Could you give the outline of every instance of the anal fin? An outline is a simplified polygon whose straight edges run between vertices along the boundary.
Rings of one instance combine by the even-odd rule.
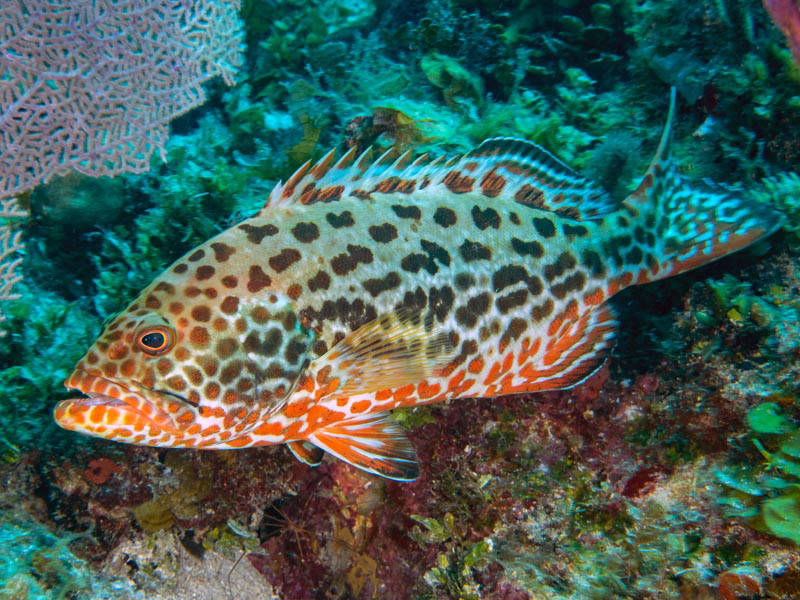
[[[322,449],[362,470],[387,478],[400,481],[411,481],[419,476],[419,468],[413,447],[398,424],[391,419],[390,412],[370,414],[364,417],[336,423],[315,432],[309,436],[309,440]]]
[[[293,441],[287,442],[287,446],[298,461],[313,467],[318,466],[322,461],[324,454],[323,450],[304,440],[297,440]]]
[[[608,304],[604,304],[554,332],[536,357],[520,369],[520,375],[527,378],[528,382],[515,391],[533,392],[566,389],[578,386],[600,369],[605,363],[607,352],[613,343],[617,323],[613,312]]]

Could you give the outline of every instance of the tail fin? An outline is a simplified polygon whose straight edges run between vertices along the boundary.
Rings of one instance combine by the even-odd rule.
[[[638,188],[622,204],[635,221],[634,237],[652,257],[635,281],[639,283],[660,279],[696,268],[743,248],[777,230],[784,223],[784,215],[773,207],[757,201],[753,195],[740,186],[726,186],[708,181],[687,183],[679,173],[677,167],[667,156],[671,125],[675,111],[675,92],[673,88],[667,122],[658,150]]]

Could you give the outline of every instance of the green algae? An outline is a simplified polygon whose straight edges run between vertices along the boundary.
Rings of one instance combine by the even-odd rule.
[[[717,480],[727,488],[727,493],[719,498],[729,516],[747,519],[752,526],[800,545],[800,428],[785,415],[779,404],[772,402],[764,402],[747,411],[747,422],[751,430],[748,438],[761,457],[761,462],[753,461],[749,464],[731,465],[716,473]]]

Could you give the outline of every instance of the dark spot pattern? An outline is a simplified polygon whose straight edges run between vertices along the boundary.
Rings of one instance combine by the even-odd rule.
[[[401,261],[401,268],[405,271],[413,273],[418,273],[420,269],[424,269],[431,274],[436,274],[438,271],[438,267],[435,263],[430,255],[419,253],[412,253],[402,258]]]
[[[309,291],[314,292],[318,290],[327,290],[330,285],[331,279],[327,272],[321,270],[316,273],[316,275],[307,281]]]
[[[272,236],[278,233],[278,228],[272,224],[268,224],[261,226],[255,226],[248,224],[242,224],[237,227],[246,233],[248,241],[254,244],[260,244],[265,237]]]
[[[284,353],[284,357],[289,364],[293,365],[297,365],[301,358],[305,355],[307,348],[307,343],[304,337],[298,336],[294,336],[287,345]]]
[[[481,231],[491,227],[495,229],[499,229],[501,222],[499,213],[494,209],[490,207],[482,210],[478,205],[472,207],[471,213],[474,223]]]
[[[191,262],[196,262],[202,259],[205,255],[205,251],[202,249],[198,249],[189,256],[188,259]]]
[[[271,268],[278,273],[282,272],[296,262],[300,260],[301,256],[300,252],[298,250],[291,248],[285,248],[277,255],[270,257],[268,261]]]
[[[465,305],[458,307],[455,312],[456,320],[461,326],[468,328],[475,328],[479,317],[487,313],[490,302],[490,294],[487,292],[483,292],[470,298]]]
[[[250,332],[243,343],[244,349],[249,353],[254,353],[263,356],[271,357],[276,355],[281,345],[283,337],[283,333],[277,327],[272,327],[264,334],[262,339],[257,331]]]
[[[532,294],[537,295],[541,293],[543,288],[541,281],[538,277],[530,275],[525,267],[520,265],[506,265],[495,271],[492,277],[492,284],[495,292],[499,292],[506,288],[517,284],[524,281]]]
[[[228,296],[224,298],[220,306],[223,313],[228,314],[233,314],[237,312],[239,302],[239,298],[235,296]]]
[[[320,327],[325,321],[339,321],[352,331],[364,324],[377,318],[377,312],[373,305],[365,303],[363,299],[357,298],[351,302],[346,298],[339,298],[335,301],[325,300],[319,310],[309,307],[300,310],[299,316],[301,323],[312,329]],[[337,342],[345,336],[342,334]]]
[[[162,291],[168,294],[175,294],[175,287],[171,284],[167,282],[162,281],[155,286],[154,291]]]
[[[455,278],[455,287],[461,291],[465,291],[475,285],[475,277],[468,273],[458,273]]]
[[[569,237],[577,236],[578,237],[585,237],[589,233],[587,228],[582,225],[572,225],[568,223],[564,223],[562,226],[562,229],[565,235]]]
[[[543,304],[537,305],[532,308],[531,315],[532,320],[536,322],[541,321],[548,317],[553,311],[554,307],[554,303],[551,298],[547,298]]]
[[[400,285],[401,281],[400,277],[396,272],[392,271],[382,278],[371,278],[363,282],[363,286],[372,297],[376,297],[383,292],[396,288]]]
[[[446,249],[434,242],[423,239],[420,242],[422,248],[431,259],[445,266],[450,266],[450,256]]]
[[[173,270],[174,273],[181,274],[185,273],[188,269],[188,265],[184,263],[180,263],[174,267]]]
[[[418,206],[410,205],[400,205],[396,204],[391,206],[391,208],[399,218],[409,218],[419,220],[421,217],[421,211]]]
[[[492,256],[491,250],[487,247],[477,242],[468,239],[463,242],[459,248],[460,253],[465,262],[471,262],[477,260],[491,260]]]
[[[420,285],[413,291],[407,291],[404,295],[402,302],[395,308],[398,309],[402,307],[414,310],[421,311],[427,304],[427,295]]]
[[[456,223],[457,219],[456,213],[451,209],[444,207],[438,207],[434,214],[434,220],[440,227],[447,228]]]
[[[238,284],[238,280],[236,276],[230,275],[226,275],[228,276],[223,277],[221,281],[224,286],[231,289],[236,287]]]
[[[226,262],[236,251],[234,247],[228,245],[221,242],[215,242],[210,244],[210,246],[214,252],[215,258],[218,262]]]
[[[214,266],[207,265],[203,265],[198,267],[195,273],[196,279],[200,281],[207,280],[214,276],[215,272]]]
[[[351,211],[344,211],[338,215],[332,212],[326,213],[326,221],[335,229],[350,227],[355,223]]]
[[[211,314],[210,310],[207,306],[201,305],[193,308],[191,312],[191,317],[197,321],[203,322],[207,322],[210,320]]]
[[[449,313],[452,307],[454,300],[454,294],[450,286],[444,286],[440,288],[432,287],[429,293],[429,308],[433,315],[437,318],[439,322],[443,322],[446,317]]]
[[[251,265],[248,272],[248,277],[247,288],[249,292],[256,293],[272,284],[271,279],[262,269],[259,265]]]
[[[509,213],[509,217],[511,221],[514,225],[520,225],[521,221],[519,216],[517,212],[512,211]]]
[[[367,247],[351,244],[347,244],[347,253],[342,253],[332,258],[330,262],[332,269],[336,275],[345,275],[358,267],[359,263],[368,264],[373,261],[373,256],[371,251]]]
[[[550,219],[538,217],[534,217],[532,221],[537,233],[545,238],[549,238],[554,236],[556,231],[555,227],[553,223]]]
[[[541,258],[544,254],[544,248],[540,242],[535,240],[527,241],[520,240],[519,238],[513,237],[511,241],[512,248],[517,254],[530,256],[534,258]]]
[[[502,314],[506,314],[514,308],[524,305],[527,302],[529,291],[523,288],[497,298],[495,302],[497,308]]]
[[[581,252],[581,264],[590,271],[591,276],[598,278],[604,277],[606,274],[606,268],[599,254],[595,251],[586,249]]]
[[[586,278],[584,274],[580,272],[571,275],[564,279],[564,281],[555,284],[551,287],[551,291],[554,296],[559,299],[564,299],[568,293],[575,291],[580,291],[586,285]]]
[[[527,320],[520,318],[513,318],[509,323],[509,324],[502,336],[500,340],[500,345],[508,345],[511,341],[516,340],[524,333],[528,326]]]
[[[563,275],[566,271],[574,268],[577,264],[573,255],[568,252],[562,252],[559,256],[553,263],[546,264],[544,268],[544,275],[546,280],[550,282]]]
[[[384,224],[370,226],[368,230],[370,237],[375,241],[379,243],[388,243],[397,238],[397,230],[395,226],[389,223],[382,223]]]
[[[318,239],[320,234],[318,226],[314,223],[310,222],[299,222],[290,230],[295,238],[302,243],[310,243]]]
[[[625,262],[630,265],[637,265],[641,263],[644,255],[640,247],[634,246],[625,256]]]

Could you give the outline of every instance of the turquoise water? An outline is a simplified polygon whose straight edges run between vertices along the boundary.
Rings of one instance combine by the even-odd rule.
[[[799,597],[800,591],[799,413],[800,291],[800,70],[783,30],[800,23],[797,3],[744,1],[489,2],[445,0],[434,2],[182,2],[71,4],[48,13],[44,2],[9,3],[0,10],[0,202],[0,457],[0,555],[0,598],[455,598],[530,599]],[[582,385],[569,390],[436,404],[395,414],[417,452],[422,474],[410,484],[379,479],[327,456],[316,469],[301,464],[282,446],[218,452],[145,448],[93,439],[57,428],[51,412],[58,401],[75,396],[62,384],[105,325],[164,269],[195,246],[260,210],[273,187],[310,159],[354,147],[453,156],[497,135],[533,141],[620,201],[635,189],[654,155],[667,115],[671,86],[678,91],[670,154],[688,182],[710,180],[785,213],[782,230],[737,253],[688,274],[624,291],[613,301],[621,326],[606,365]]]

